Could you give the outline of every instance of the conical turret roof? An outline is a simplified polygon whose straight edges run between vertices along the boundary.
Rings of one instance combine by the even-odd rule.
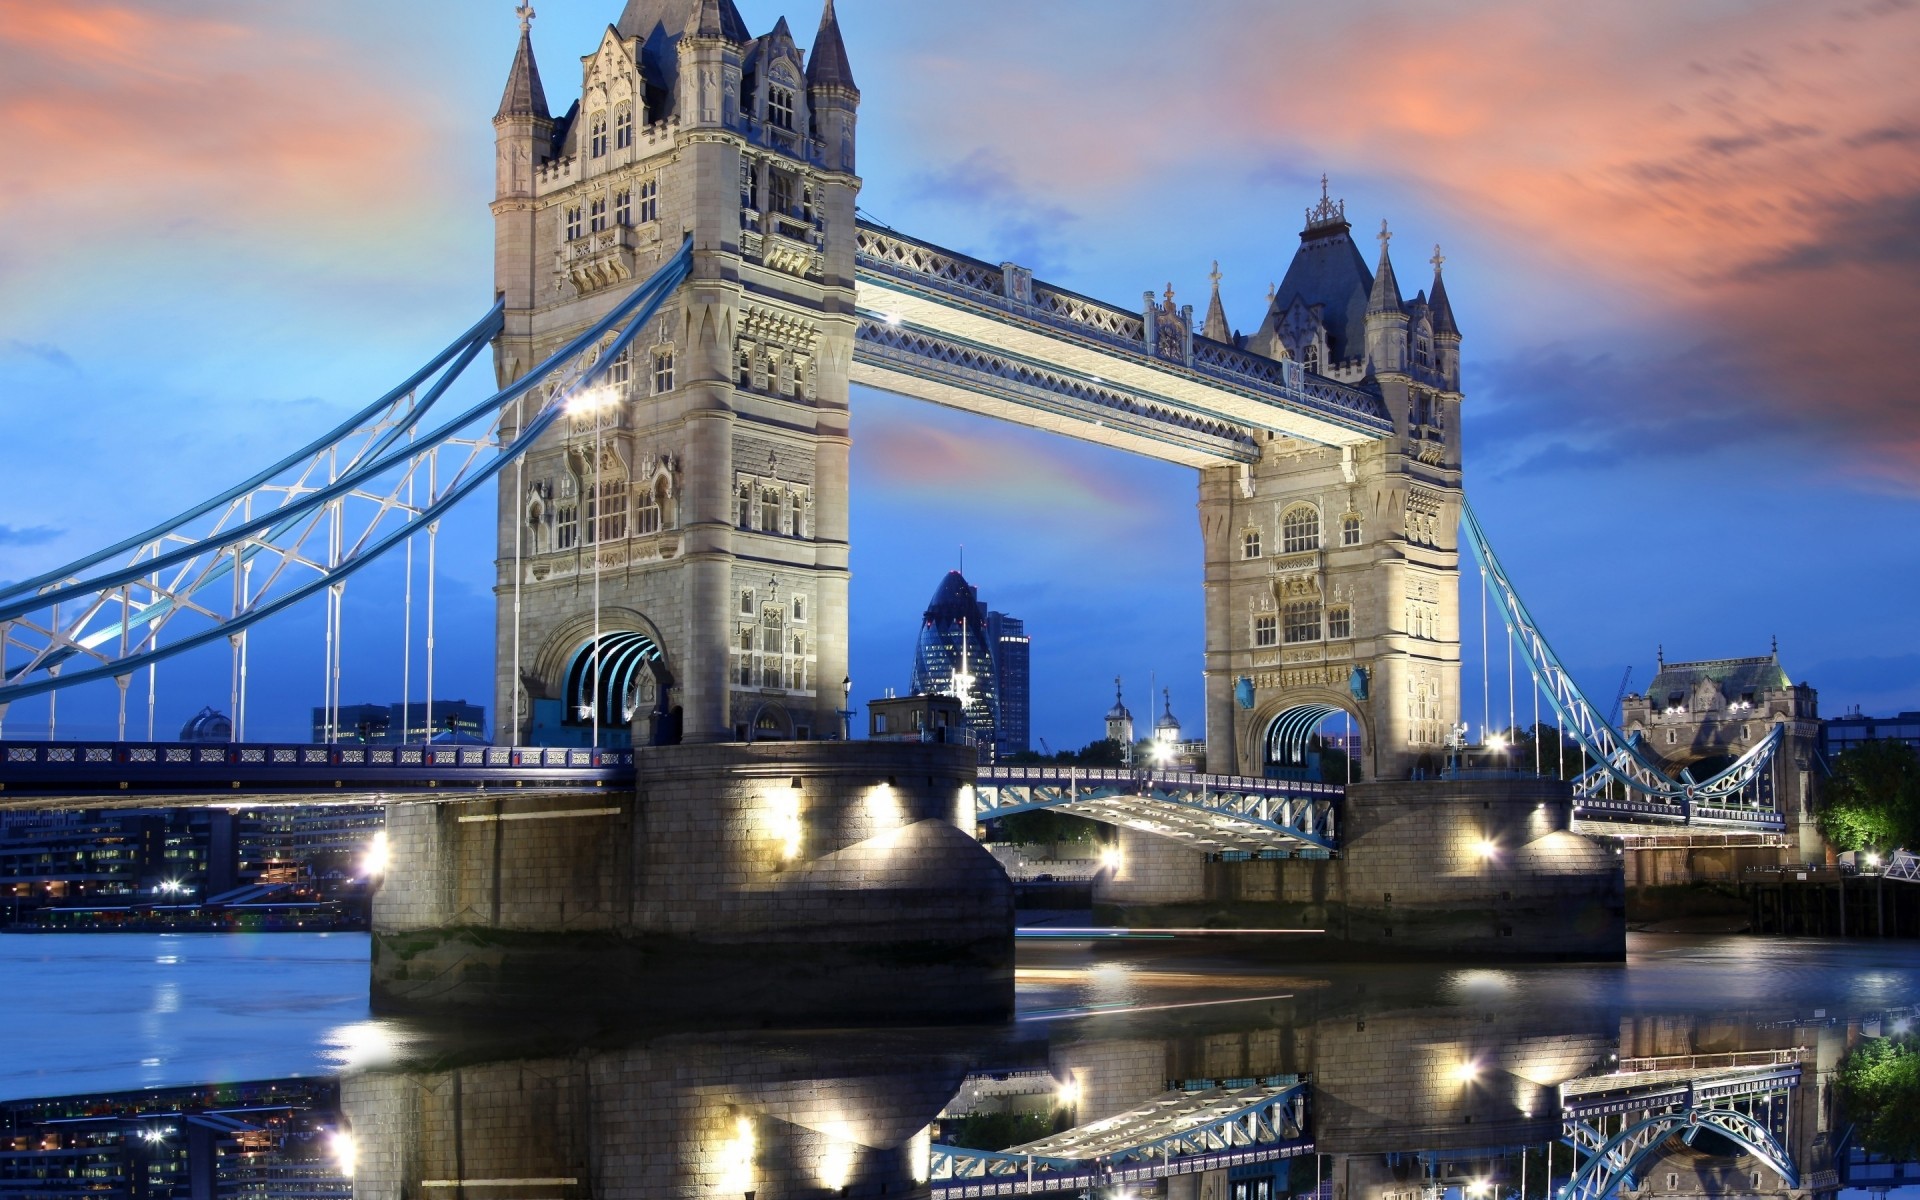
[[[1202,336],[1215,341],[1231,343],[1232,337],[1231,329],[1226,318],[1219,288],[1221,276],[1216,259],[1210,276],[1212,288],[1208,307],[1202,330]]]
[[[1388,245],[1391,235],[1384,220],[1380,234],[1381,248],[1379,262],[1374,277],[1367,308],[1368,316],[1380,313],[1400,314],[1404,312],[1404,305],[1391,262]]]
[[[540,120],[551,120],[550,113],[530,40],[530,31],[523,28],[509,76],[495,120],[511,117],[530,117]]]
[[[810,53],[807,68],[807,82],[810,87],[839,86],[857,92],[835,11],[833,0],[826,0],[819,29]]]
[[[1459,333],[1444,286],[1439,261],[1441,256],[1436,246],[1435,257],[1435,274],[1428,303],[1433,315],[1434,330],[1436,334],[1448,334],[1458,337]]]

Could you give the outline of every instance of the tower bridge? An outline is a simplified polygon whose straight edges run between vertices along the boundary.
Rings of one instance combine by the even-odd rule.
[[[640,921],[630,893],[694,862],[665,858],[651,797],[673,794],[674,835],[729,859],[726,893],[750,919],[729,934],[781,943],[774,893],[845,887],[850,865],[917,861],[979,904],[980,920],[952,922],[955,947],[971,947],[1001,920],[1006,881],[967,874],[987,856],[967,838],[978,815],[1043,806],[1081,812],[1185,853],[1348,855],[1341,873],[1277,886],[1352,897],[1370,938],[1406,937],[1412,896],[1476,913],[1467,942],[1503,938],[1597,888],[1596,948],[1617,928],[1604,852],[1569,832],[1564,796],[1551,784],[1522,780],[1498,803],[1455,774],[1438,790],[1402,781],[1446,776],[1460,737],[1460,553],[1463,532],[1534,685],[1596,766],[1579,791],[1590,812],[1683,824],[1781,822],[1760,780],[1779,738],[1769,734],[1711,779],[1677,778],[1589,704],[1548,647],[1464,500],[1459,346],[1437,247],[1429,286],[1404,295],[1383,221],[1370,266],[1326,181],[1255,332],[1233,333],[1215,285],[1203,321],[1168,288],[1135,306],[1106,303],[856,216],[858,88],[830,0],[806,52],[783,21],[755,36],[729,0],[630,0],[581,61],[577,100],[556,116],[534,54],[528,10],[495,116],[495,306],[427,365],[331,431],[178,517],[0,592],[0,713],[59,690],[112,682],[121,722],[112,743],[6,747],[0,803],[153,795],[346,794],[441,802],[394,822],[439,883],[384,900],[388,932],[592,926],[626,954],[634,937],[688,933],[671,904]],[[1206,776],[1101,779],[961,770],[944,748],[834,749],[847,705],[850,389],[856,382],[1182,464],[1195,470],[1204,577]],[[491,484],[496,501],[495,744],[478,762],[388,761],[245,742],[248,630],[311,597],[326,604],[324,708],[339,710],[345,591],[370,561],[421,545],[427,561],[426,687],[432,692],[436,531],[449,508]],[[561,896],[513,911],[500,795],[616,789],[627,859],[593,836],[556,833],[538,852],[602,880],[588,918]],[[135,678],[167,657],[224,641],[232,657],[237,742],[217,762],[126,739]],[[1358,726],[1365,786],[1317,789],[1284,782],[1319,720],[1344,713]],[[499,968],[453,933],[430,954],[395,941],[414,999]],[[455,379],[490,346],[498,390],[457,414],[441,406]],[[1433,844],[1413,884],[1360,900],[1422,838]],[[1501,857],[1530,871],[1525,886],[1491,887]],[[1493,896],[1539,907],[1526,917],[1492,913]],[[704,810],[679,791],[692,779],[719,797]],[[470,870],[493,880],[485,898],[461,881]],[[558,831],[570,809],[530,812]],[[412,628],[412,570],[400,607]]]

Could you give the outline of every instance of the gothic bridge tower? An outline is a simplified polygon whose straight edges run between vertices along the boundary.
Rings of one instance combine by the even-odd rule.
[[[523,6],[521,38],[497,116],[496,286],[506,299],[506,328],[495,344],[498,380],[509,383],[601,316],[692,238],[693,275],[611,371],[603,406],[565,419],[500,483],[498,519],[496,739],[583,745],[597,724],[602,744],[806,738],[838,730],[847,625],[848,382],[853,326],[856,87],[830,0],[809,55],[798,49],[785,21],[754,37],[730,0],[631,0],[581,61],[580,98],[559,118],[547,107]]]
[[[1403,299],[1388,252],[1390,234],[1382,222],[1377,267],[1371,272],[1351,236],[1343,204],[1328,197],[1324,194],[1306,219],[1299,246],[1258,330],[1239,339],[1246,349],[1302,364],[1309,385],[1316,375],[1375,392],[1394,421],[1392,436],[1348,451],[1270,434],[1256,465],[1203,470],[1199,506],[1205,548],[1207,752],[1210,769],[1254,775],[1305,770],[1307,739],[1324,718],[1343,711],[1355,718],[1366,778],[1393,779],[1444,761],[1444,745],[1459,712],[1458,520],[1461,500],[1459,333],[1443,286],[1437,247],[1431,290]],[[1210,311],[1205,336],[1221,337],[1226,321]]]

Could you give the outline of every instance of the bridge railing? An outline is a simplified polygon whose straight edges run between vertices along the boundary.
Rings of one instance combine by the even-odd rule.
[[[272,796],[324,803],[406,791],[451,797],[476,790],[618,786],[631,778],[635,752],[629,748],[509,747],[422,744],[360,745],[294,743],[146,743],[67,741],[0,744],[0,806],[19,807],[55,800],[65,803],[89,801],[95,806],[121,804],[146,796],[161,804],[169,796]]]
[[[1344,796],[1344,786],[1306,781],[1234,776],[1201,772],[1166,771],[1149,768],[1094,768],[1044,764],[981,767],[977,782],[978,786],[1052,786],[1080,784],[1091,786],[1138,786],[1151,789],[1321,799],[1336,799]]]
[[[1054,327],[1135,355],[1163,359],[1147,342],[1147,323],[1142,313],[1102,302],[1032,278],[1031,272],[1013,265],[996,265],[863,222],[856,230],[856,262],[860,268],[907,283],[921,285],[1040,324]],[[1196,335],[1189,356],[1162,365],[1272,399],[1277,394],[1295,406],[1335,417],[1379,435],[1392,431],[1391,421],[1378,396],[1305,371],[1299,364],[1278,361]]]

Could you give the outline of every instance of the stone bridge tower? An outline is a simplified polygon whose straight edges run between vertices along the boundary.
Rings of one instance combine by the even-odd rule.
[[[612,370],[603,407],[566,418],[500,482],[498,514],[496,740],[585,745],[596,723],[602,744],[801,739],[837,732],[846,664],[848,511],[848,381],[853,335],[856,88],[830,0],[809,56],[797,48],[784,19],[756,38],[729,0],[632,0],[581,62],[580,99],[559,118],[549,110],[524,20],[496,127],[496,283],[506,302],[506,328],[495,344],[497,378],[509,383],[598,318],[691,239],[693,274]],[[508,437],[546,396],[543,391],[503,431]]]
[[[1459,334],[1442,281],[1437,248],[1431,290],[1403,299],[1388,252],[1390,234],[1382,222],[1377,269],[1370,271],[1350,235],[1343,204],[1327,197],[1307,217],[1298,249],[1257,331],[1243,339],[1250,350],[1302,364],[1308,373],[1375,392],[1395,424],[1391,437],[1345,451],[1270,434],[1256,465],[1203,470],[1199,506],[1205,551],[1208,768],[1251,775],[1304,770],[1307,738],[1323,718],[1343,710],[1355,717],[1366,778],[1391,780],[1444,762],[1446,738],[1459,713],[1458,521],[1461,501]]]

